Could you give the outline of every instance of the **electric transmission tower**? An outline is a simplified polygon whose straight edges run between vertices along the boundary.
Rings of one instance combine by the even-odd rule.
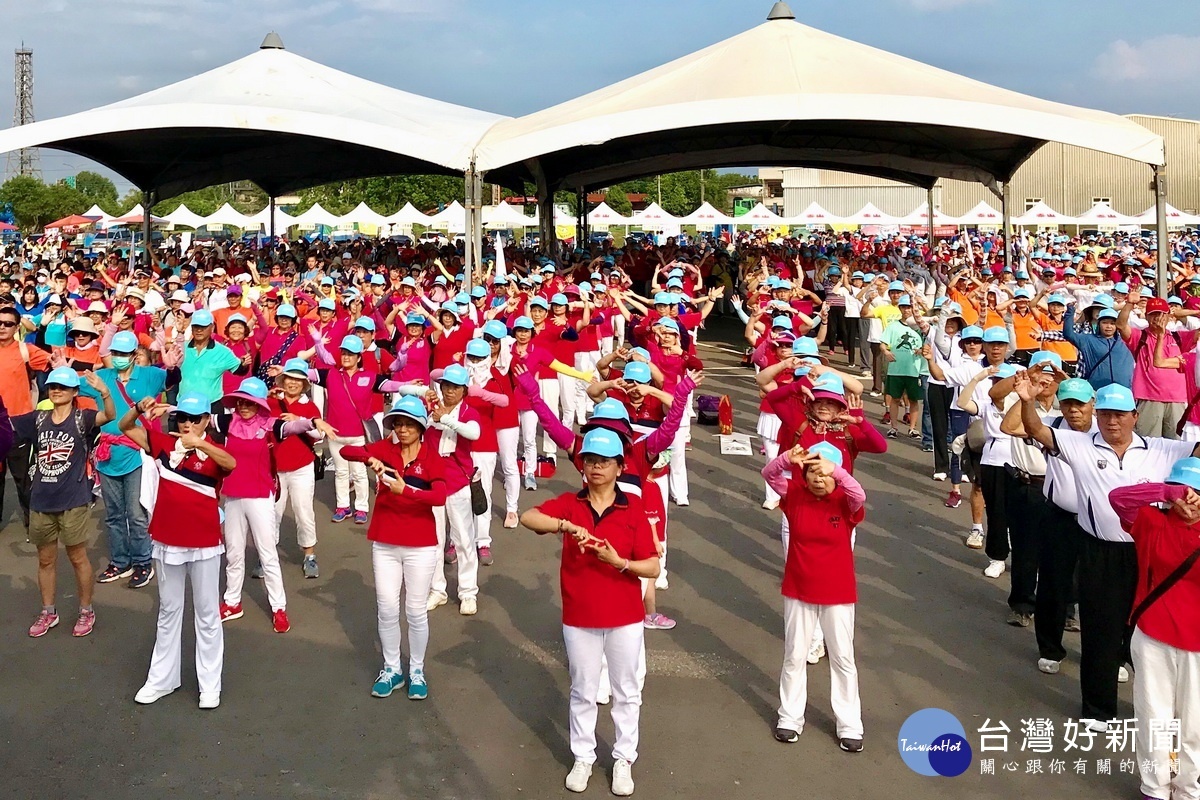
[[[14,77],[15,100],[13,126],[19,126],[34,122],[33,89],[33,50],[24,47],[23,43],[15,52]],[[40,168],[37,149],[32,148],[25,148],[9,153],[6,173],[10,177],[17,175],[40,177]]]

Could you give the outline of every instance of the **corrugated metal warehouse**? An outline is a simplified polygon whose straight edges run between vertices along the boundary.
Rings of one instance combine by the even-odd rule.
[[[1012,183],[1012,214],[1018,215],[1040,200],[1061,213],[1077,216],[1101,200],[1108,202],[1117,212],[1137,216],[1155,203],[1150,189],[1151,171],[1147,165],[1072,146],[1050,143],[1041,148],[1017,171]],[[815,200],[835,215],[851,215],[869,201],[888,214],[905,215],[926,201],[926,190],[882,179],[835,171],[787,168],[783,170],[784,215],[797,215]],[[1164,137],[1166,147],[1168,203],[1189,214],[1200,212],[1200,121],[1130,114],[1128,118]],[[951,216],[961,215],[983,200],[998,210],[1001,201],[983,184],[943,179],[935,189],[935,206]]]

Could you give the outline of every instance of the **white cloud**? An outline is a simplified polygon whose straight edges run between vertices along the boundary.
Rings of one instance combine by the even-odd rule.
[[[1122,83],[1152,81],[1157,85],[1170,84],[1191,84],[1200,78],[1200,37],[1169,34],[1131,43],[1123,39],[1114,41],[1095,59],[1092,71],[1095,76],[1104,80]]]

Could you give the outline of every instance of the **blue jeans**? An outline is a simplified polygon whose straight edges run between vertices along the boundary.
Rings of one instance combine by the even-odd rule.
[[[148,533],[148,515],[140,502],[142,467],[138,468],[127,474],[117,477],[100,474],[102,495],[105,505],[105,525],[109,542],[111,563],[121,569],[133,566],[149,566],[151,562],[151,543]]]

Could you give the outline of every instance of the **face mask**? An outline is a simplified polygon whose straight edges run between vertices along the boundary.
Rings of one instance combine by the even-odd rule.
[[[133,362],[133,356],[112,356],[111,360],[114,370],[122,371],[130,367]]]

